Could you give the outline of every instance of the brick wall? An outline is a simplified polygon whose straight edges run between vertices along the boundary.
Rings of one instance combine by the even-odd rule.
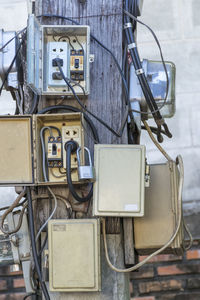
[[[24,282],[22,274],[22,272],[16,272],[10,273],[10,268],[8,267],[1,267],[0,270],[0,300],[22,300],[25,295],[26,295],[24,286]]]
[[[200,300],[200,255],[199,242],[195,242],[193,248],[185,253],[183,257],[172,255],[159,255],[154,258],[137,272],[131,273],[130,287],[131,293],[131,300],[178,300]],[[141,261],[144,257],[140,257]]]

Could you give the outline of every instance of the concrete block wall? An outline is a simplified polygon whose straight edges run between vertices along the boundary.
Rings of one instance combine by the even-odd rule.
[[[185,168],[185,181],[183,194],[184,208],[186,219],[196,239],[200,237],[200,229],[198,225],[198,221],[200,217],[200,118],[200,17],[199,19],[200,4],[200,0],[144,0],[143,10],[141,20],[150,26],[155,32],[161,44],[165,61],[166,60],[176,63],[176,113],[174,117],[166,120],[173,135],[172,139],[164,138],[163,146],[174,159],[178,153],[183,156]],[[158,48],[150,32],[142,25],[138,25],[138,42],[141,58],[160,60]],[[159,162],[165,160],[152,143],[146,133],[143,134],[141,143],[147,144],[147,154],[149,162]]]

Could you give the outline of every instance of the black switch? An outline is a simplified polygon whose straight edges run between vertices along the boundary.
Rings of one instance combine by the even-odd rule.
[[[77,69],[79,68],[79,59],[75,59],[74,67]]]
[[[58,145],[54,144],[52,146],[52,155],[57,155],[57,146]]]

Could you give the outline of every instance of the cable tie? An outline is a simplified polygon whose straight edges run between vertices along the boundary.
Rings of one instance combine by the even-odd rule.
[[[130,23],[125,23],[124,25],[124,29],[132,28],[132,26],[133,28],[132,23],[128,22]]]
[[[141,67],[141,69],[138,69],[135,71],[136,75],[140,75],[144,73],[144,71]]]
[[[132,43],[128,45],[128,50],[132,49],[137,47],[136,44],[137,43]]]

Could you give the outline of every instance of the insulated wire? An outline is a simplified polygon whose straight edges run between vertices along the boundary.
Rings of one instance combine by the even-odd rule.
[[[148,124],[144,119],[143,121],[142,121],[151,139],[155,145],[159,150],[165,157],[168,161],[172,161],[173,160],[167,153],[163,148],[156,140],[152,133],[151,129]]]
[[[54,200],[54,208],[52,212],[48,218],[45,222],[41,227],[38,232],[36,236],[36,239],[35,239],[37,243],[37,241],[40,235],[43,230],[47,225],[50,219],[51,220],[53,216],[54,215],[57,208],[57,199],[55,195],[49,186],[47,186],[47,188],[51,194]]]
[[[0,228],[3,233],[6,234],[11,234],[15,233],[20,229],[22,222],[23,218],[23,214],[25,209],[23,208],[21,213],[20,216],[18,224],[16,228],[12,230],[8,231],[7,232],[4,228],[4,223],[5,219],[8,215],[8,214],[12,212],[15,207],[17,207],[17,206],[22,198],[24,197],[26,193],[26,189],[23,189],[23,190],[18,196],[14,202],[12,204],[4,213],[1,218],[0,224]]]
[[[73,88],[69,82],[66,78],[64,74],[61,66],[58,59],[56,59],[57,65],[62,76],[67,85],[71,90],[75,98],[81,107],[88,113],[92,116],[98,121],[105,127],[115,135],[118,137],[121,137],[125,126],[125,122],[123,122],[121,127],[119,131],[120,132],[117,132],[101,119],[90,111],[83,105]],[[128,115],[127,113],[126,120]]]
[[[120,269],[114,266],[111,262],[109,257],[107,244],[106,235],[106,222],[105,218],[102,218],[102,222],[103,236],[105,252],[106,260],[110,268],[115,271],[121,273],[126,273],[131,272],[136,270],[145,264],[151,259],[162,252],[171,245],[174,240],[179,232],[181,226],[182,218],[182,193],[184,178],[184,169],[182,157],[179,155],[177,158],[179,166],[180,175],[178,193],[178,219],[175,231],[167,243],[162,247],[148,256],[142,261],[130,268],[124,269]]]
[[[50,300],[50,297],[45,283],[43,280],[42,276],[38,259],[37,251],[36,246],[35,237],[34,220],[32,203],[31,192],[30,187],[27,187],[28,208],[29,225],[30,231],[30,235],[32,248],[32,252],[35,265],[36,271],[38,275],[39,280],[45,300]]]
[[[149,29],[153,36],[156,42],[159,49],[160,55],[162,62],[166,77],[166,81],[167,83],[165,96],[163,104],[161,105],[157,111],[160,111],[166,104],[168,94],[169,90],[169,79],[166,64],[163,55],[161,47],[158,39],[156,35],[152,29],[147,25],[141,21],[136,18],[138,17],[136,17],[125,10],[124,11],[125,15],[126,14],[135,21],[141,24],[147,28]],[[156,111],[157,110],[153,111],[156,112]]]
[[[25,40],[22,40],[19,45],[17,49],[14,57],[5,75],[4,79],[0,88],[0,95],[1,95],[4,85],[11,70],[18,55],[22,45],[24,41]]]

